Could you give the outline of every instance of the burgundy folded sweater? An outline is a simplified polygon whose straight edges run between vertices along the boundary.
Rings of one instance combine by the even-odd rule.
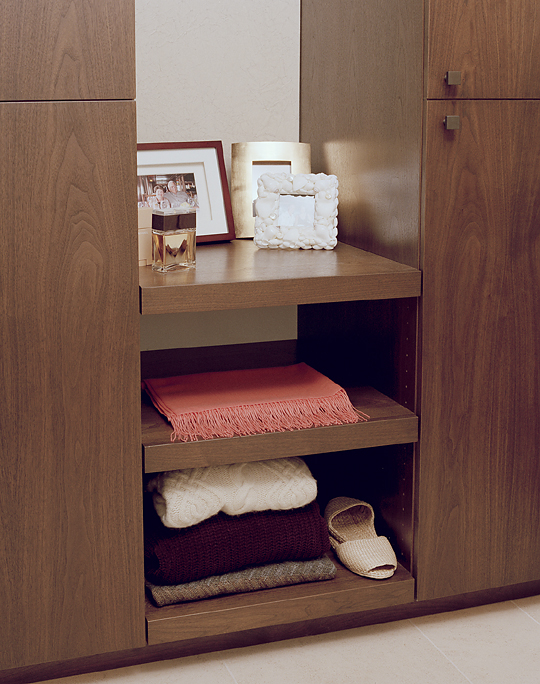
[[[156,585],[170,585],[190,582],[214,575],[233,572],[249,566],[286,561],[307,560],[318,558],[330,549],[327,525],[319,510],[318,505],[315,501],[305,507],[279,511],[271,510],[232,516],[220,513],[194,526],[180,529],[168,528],[163,525],[151,503],[145,507],[145,571],[147,580]]]

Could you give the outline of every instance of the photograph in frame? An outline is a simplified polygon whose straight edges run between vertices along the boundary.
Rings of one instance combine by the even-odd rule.
[[[161,174],[141,175],[137,176],[137,192],[138,208],[148,208],[153,210],[182,209],[189,211],[198,209],[198,195],[196,186],[195,173]]]
[[[154,209],[162,210],[178,208],[197,212],[197,244],[234,240],[235,234],[230,195],[226,174],[221,141],[200,141],[196,142],[143,143],[137,144],[137,199],[139,215],[139,231],[151,229],[151,216]]]

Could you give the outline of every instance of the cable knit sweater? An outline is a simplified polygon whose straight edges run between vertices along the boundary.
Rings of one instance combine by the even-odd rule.
[[[179,528],[189,527],[211,517],[221,511],[230,515],[241,515],[249,512],[267,510],[285,510],[304,506],[314,500],[317,494],[317,484],[307,466],[301,458],[295,457],[171,471],[158,474],[147,483],[147,490],[153,492],[154,504],[163,524],[168,527]]]

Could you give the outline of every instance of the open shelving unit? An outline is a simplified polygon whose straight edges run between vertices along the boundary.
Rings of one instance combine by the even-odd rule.
[[[153,272],[149,266],[140,269],[140,311],[143,315],[295,305],[309,309],[310,326],[316,328],[317,305],[366,301],[409,300],[421,294],[421,275],[418,270],[341,243],[331,252],[258,250],[251,240],[235,240],[230,243],[204,245],[198,249],[196,269],[166,275]],[[409,409],[374,386],[343,384],[353,404],[371,419],[355,424],[185,443],[171,441],[171,427],[143,392],[141,416],[144,471],[148,473],[184,468],[294,456],[336,459],[341,454],[362,454],[364,449],[411,444],[418,440],[418,419]],[[414,579],[401,563],[391,579],[379,582],[360,577],[350,572],[335,560],[339,572],[333,580],[259,591],[158,608],[147,602],[146,611],[148,644],[156,644],[236,633],[377,609],[412,602],[414,598]],[[303,360],[319,343],[317,339],[306,342],[299,329],[299,340],[190,349],[159,350],[141,353],[142,378],[238,368],[285,365]],[[352,362],[345,354],[342,366]]]

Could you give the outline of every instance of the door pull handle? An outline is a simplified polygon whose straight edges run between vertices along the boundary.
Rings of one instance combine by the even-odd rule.
[[[461,126],[460,119],[459,115],[449,115],[444,118],[444,125],[446,130],[459,130]]]
[[[461,71],[447,71],[445,75],[445,81],[448,86],[461,85]]]

